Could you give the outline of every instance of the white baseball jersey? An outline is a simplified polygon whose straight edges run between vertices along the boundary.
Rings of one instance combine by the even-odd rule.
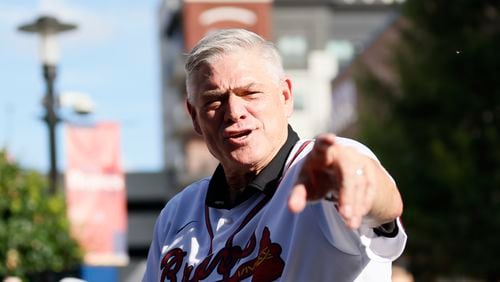
[[[287,142],[269,166],[259,175],[264,174],[257,182],[255,192],[248,195],[235,206],[228,208],[219,186],[225,184],[221,165],[211,178],[203,179],[190,185],[168,202],[157,220],[143,282],[164,281],[348,281],[391,281],[391,264],[402,252],[406,243],[406,235],[398,220],[396,233],[389,237],[376,235],[373,229],[363,225],[356,231],[346,227],[333,202],[322,200],[309,203],[303,212],[295,214],[288,210],[287,201],[305,156],[312,150],[313,142],[299,141],[294,132],[290,130]],[[353,140],[337,137],[336,142],[353,147],[374,159],[374,154],[363,145]]]

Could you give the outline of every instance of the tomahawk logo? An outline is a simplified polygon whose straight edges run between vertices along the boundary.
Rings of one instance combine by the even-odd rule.
[[[184,264],[182,272],[182,281],[200,281],[207,278],[215,271],[220,275],[220,281],[237,282],[252,277],[251,281],[273,281],[281,277],[285,264],[281,256],[282,249],[279,244],[271,242],[269,229],[266,226],[263,231],[256,257],[250,258],[256,247],[256,236],[253,234],[245,247],[233,246],[229,241],[225,247],[220,250],[214,255],[213,253],[209,255],[199,264],[195,266],[184,263],[187,253],[179,248],[173,249],[166,253],[161,262],[161,268],[162,272],[161,281],[177,281],[178,274]],[[236,264],[248,258],[249,259],[238,265]]]

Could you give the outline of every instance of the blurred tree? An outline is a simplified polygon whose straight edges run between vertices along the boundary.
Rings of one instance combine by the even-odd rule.
[[[39,174],[35,172],[22,170],[13,162],[8,159],[5,151],[0,150],[0,281],[9,276],[17,276],[30,281],[56,281],[54,272],[61,272],[71,270],[79,266],[81,259],[81,251],[75,240],[70,236],[69,223],[66,214],[65,200],[62,194],[50,194],[45,179]]]
[[[447,277],[460,276],[476,277],[490,281],[500,281],[499,255],[500,249],[500,132],[500,1],[486,0],[407,0],[401,14],[409,23],[401,28],[399,44],[393,49],[392,66],[399,80],[394,84],[387,83],[377,77],[376,70],[372,71],[365,66],[357,69],[357,82],[362,94],[362,107],[360,113],[360,138],[372,147],[397,181],[405,201],[405,211],[403,217],[409,236],[408,248],[405,252],[409,257],[411,270],[415,273],[419,281],[432,281],[439,275]]]

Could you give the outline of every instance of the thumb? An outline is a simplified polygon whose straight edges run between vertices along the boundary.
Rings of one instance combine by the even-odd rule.
[[[307,193],[305,185],[301,183],[297,183],[293,188],[288,201],[288,207],[290,211],[294,213],[298,213],[302,211],[305,207],[307,202]]]

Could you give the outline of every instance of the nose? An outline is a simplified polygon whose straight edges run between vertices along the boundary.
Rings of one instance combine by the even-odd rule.
[[[237,122],[237,121],[241,119],[245,119],[247,114],[245,102],[243,98],[239,96],[232,93],[230,93],[227,99],[225,115],[225,121]]]

